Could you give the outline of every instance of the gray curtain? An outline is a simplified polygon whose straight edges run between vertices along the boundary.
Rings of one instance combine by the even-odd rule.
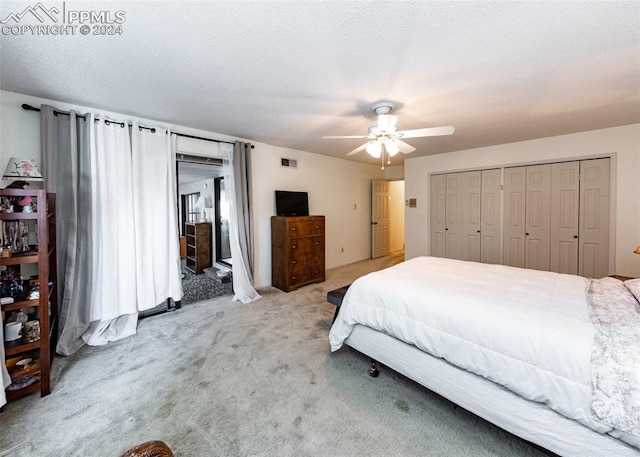
[[[251,203],[250,199],[251,191],[251,163],[250,159],[251,153],[251,144],[235,141],[233,155],[234,153],[233,167],[237,212],[239,238],[239,242],[243,260],[251,283],[253,282],[254,251],[253,238],[253,219],[251,213]]]
[[[81,337],[90,326],[89,308],[82,305],[90,302],[91,292],[91,257],[92,253],[91,232],[91,171],[88,159],[90,123],[72,111],[69,116],[58,114],[52,106],[41,105],[41,135],[42,171],[46,190],[56,194],[57,278],[57,293],[60,318],[59,325],[60,330],[56,351],[62,355],[69,355],[81,347],[84,343]]]

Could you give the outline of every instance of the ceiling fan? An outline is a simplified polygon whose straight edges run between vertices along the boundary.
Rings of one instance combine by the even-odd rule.
[[[408,138],[450,135],[454,133],[455,130],[453,126],[445,126],[407,130],[401,131],[397,130],[397,116],[388,114],[395,108],[393,104],[389,102],[380,102],[372,106],[372,111],[378,115],[378,121],[369,127],[367,135],[345,136],[324,136],[323,139],[369,139],[369,141],[358,147],[347,154],[347,156],[354,155],[364,150],[375,158],[381,158],[384,167],[384,152],[386,152],[388,161],[399,152],[406,154],[411,153],[417,149],[402,140]]]

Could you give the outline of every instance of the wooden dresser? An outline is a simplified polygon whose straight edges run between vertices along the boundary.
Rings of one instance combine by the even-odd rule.
[[[286,292],[292,291],[303,285],[325,281],[325,216],[299,216],[293,217],[273,216],[271,220],[272,246],[272,285]]]
[[[202,223],[186,223],[186,268],[196,274],[202,273],[203,269],[212,266],[211,222],[204,222]]]

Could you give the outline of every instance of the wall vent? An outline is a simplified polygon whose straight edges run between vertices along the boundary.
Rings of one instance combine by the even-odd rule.
[[[284,167],[297,168],[297,159],[281,158],[281,166]]]

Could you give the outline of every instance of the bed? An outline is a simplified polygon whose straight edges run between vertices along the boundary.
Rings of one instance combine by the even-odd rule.
[[[348,289],[329,335],[332,351],[337,351],[345,344],[399,372],[466,409],[516,435],[560,455],[573,456],[640,456],[640,302],[640,280],[623,282],[613,278],[593,280],[571,275],[430,257],[419,257],[359,278]]]

